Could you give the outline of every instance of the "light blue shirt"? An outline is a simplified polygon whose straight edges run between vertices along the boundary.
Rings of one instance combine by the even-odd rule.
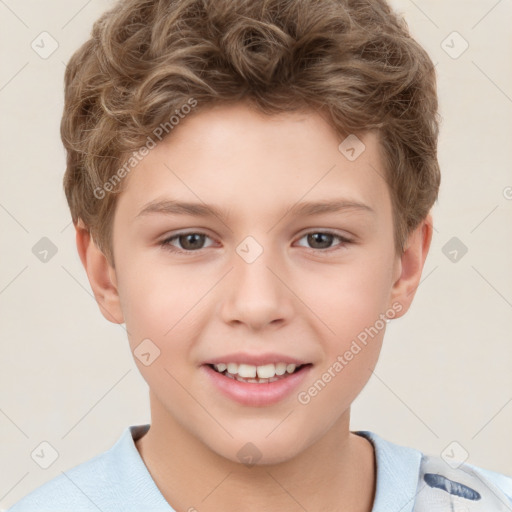
[[[120,438],[110,449],[83,463],[70,469],[34,490],[9,509],[9,512],[175,512],[161,494],[139,454],[134,442],[148,431],[150,424],[127,427]],[[412,512],[420,509],[415,504],[418,493],[423,454],[418,450],[394,444],[369,431],[353,432],[370,440],[374,447],[376,458],[376,493],[372,512]],[[481,484],[494,488],[494,494],[500,493],[503,510],[512,510],[512,478],[498,473],[466,465],[476,471]],[[452,487],[459,484],[444,478]]]

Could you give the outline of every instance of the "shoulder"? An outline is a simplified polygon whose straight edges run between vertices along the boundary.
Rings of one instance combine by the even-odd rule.
[[[501,489],[509,498],[512,503],[512,475],[506,475],[482,468],[477,467],[469,465],[472,469],[481,475],[483,479],[492,483]]]
[[[370,440],[375,448],[377,486],[373,512],[382,512],[388,510],[390,506],[396,506],[403,512],[422,512],[460,510],[467,512],[475,512],[492,510],[512,512],[512,477],[465,463],[459,463],[436,456],[429,456],[416,449],[399,445],[384,439],[372,432],[366,431],[355,432]]]
[[[512,503],[512,477],[475,466],[470,464],[447,461],[440,457],[423,455],[418,482],[418,503],[414,510],[416,512],[427,510],[435,504],[445,504],[447,508],[455,506],[462,507],[466,510],[478,512],[486,510],[501,511],[510,511]]]
[[[81,512],[97,511],[98,507],[95,500],[99,486],[104,488],[104,493],[113,484],[115,485],[116,473],[112,471],[110,453],[106,452],[92,459],[61,473],[61,474],[37,488],[15,504],[7,512],[38,512],[44,510],[70,510]]]
[[[63,472],[58,476],[34,490],[15,504],[6,512],[59,512],[63,511],[84,512],[108,512],[112,511],[123,512],[134,510],[152,510],[172,511],[160,493],[138,453],[133,440],[148,430],[149,424],[127,427],[118,441],[108,450],[83,463]]]

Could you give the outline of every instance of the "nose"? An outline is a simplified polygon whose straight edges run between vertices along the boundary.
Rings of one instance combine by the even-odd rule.
[[[221,299],[220,311],[223,321],[231,325],[242,324],[254,331],[263,329],[269,325],[280,327],[290,322],[294,311],[292,299],[293,295],[289,287],[283,267],[278,261],[277,257],[269,251],[265,250],[253,261],[244,259],[237,252],[233,258],[233,269],[225,279],[224,287],[220,295]]]

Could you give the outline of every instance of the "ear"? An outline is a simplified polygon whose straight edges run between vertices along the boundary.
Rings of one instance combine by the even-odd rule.
[[[104,317],[111,322],[120,324],[124,322],[117,286],[116,274],[114,269],[101,250],[97,247],[88,230],[80,219],[75,226],[76,234],[76,243],[79,255],[86,272],[95,298]]]
[[[408,311],[420,282],[422,272],[427,255],[431,244],[433,229],[432,217],[430,213],[410,235],[409,235],[404,252],[398,257],[396,275],[396,279],[392,288],[391,299],[391,303],[399,303],[403,308],[396,314],[395,318],[402,316]]]

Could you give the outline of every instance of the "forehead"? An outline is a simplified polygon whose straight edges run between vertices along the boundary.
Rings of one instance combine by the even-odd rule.
[[[211,107],[195,112],[180,121],[167,138],[157,144],[135,167],[128,177],[125,189],[119,199],[119,209],[129,209],[132,219],[150,205],[170,199],[218,206],[216,214],[225,215],[234,210],[249,217],[266,212],[280,213],[284,205],[340,199],[346,203],[361,204],[375,211],[389,209],[390,204],[377,134],[371,133],[346,138],[337,134],[324,117],[312,111],[282,113],[269,116],[254,110],[243,103]]]

